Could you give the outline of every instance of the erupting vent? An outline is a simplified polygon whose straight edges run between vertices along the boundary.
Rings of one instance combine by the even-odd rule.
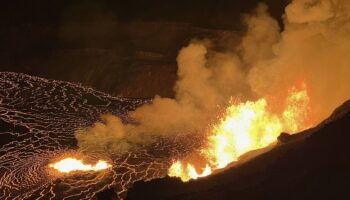
[[[240,156],[250,151],[266,147],[274,143],[281,132],[285,132],[294,133],[302,130],[310,126],[309,113],[309,99],[305,82],[299,89],[292,88],[289,93],[284,102],[283,110],[279,113],[275,113],[271,111],[273,106],[267,99],[260,99],[254,102],[248,101],[244,103],[232,104],[226,109],[222,118],[210,128],[207,139],[207,144],[195,155],[191,155],[183,161],[178,160],[173,163],[168,172],[169,176],[175,177],[179,177],[184,181],[210,175],[216,169],[225,168],[230,162],[238,161]]]
[[[75,171],[98,171],[106,169],[111,167],[112,166],[105,161],[103,160],[98,160],[98,162],[94,165],[88,164],[84,164],[83,161],[82,161],[78,159],[69,157],[61,160],[55,163],[51,164],[49,164],[49,167],[53,168],[63,173],[67,173]]]

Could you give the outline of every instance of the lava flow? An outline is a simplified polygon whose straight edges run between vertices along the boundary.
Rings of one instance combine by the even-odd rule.
[[[49,165],[50,168],[53,168],[57,170],[62,173],[69,173],[75,171],[98,171],[106,169],[111,167],[112,166],[105,161],[103,160],[98,160],[98,162],[94,165],[88,164],[84,164],[83,161],[79,160],[75,158],[68,157],[55,163]]]
[[[173,163],[167,174],[172,177],[179,177],[182,181],[186,181],[210,175],[214,170],[226,167],[230,163],[239,160],[240,156],[250,151],[260,149],[268,146],[276,142],[278,137],[281,132],[295,133],[310,126],[309,99],[305,83],[301,86],[299,90],[295,87],[289,91],[287,98],[285,99],[282,111],[278,112],[272,112],[273,103],[264,98],[254,101],[248,101],[244,103],[232,104],[227,108],[223,116],[220,120],[209,129],[209,133],[206,139],[207,143],[196,155],[192,155],[188,158],[182,161],[178,160]]]

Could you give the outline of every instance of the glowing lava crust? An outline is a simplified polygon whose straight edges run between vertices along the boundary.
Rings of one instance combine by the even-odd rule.
[[[98,193],[112,187],[118,199],[125,198],[126,193],[135,181],[165,177],[173,157],[183,155],[196,147],[198,139],[186,140],[181,136],[169,139],[161,139],[148,147],[130,152],[120,157],[110,157],[107,164],[98,161],[99,157],[82,157],[73,153],[76,148],[74,133],[77,128],[91,126],[103,113],[110,113],[118,116],[127,122],[129,120],[126,113],[151,100],[146,99],[128,99],[113,97],[107,94],[79,85],[61,81],[52,80],[16,73],[0,72],[0,127],[1,142],[0,149],[0,199],[20,200],[25,199],[94,199]],[[76,170],[80,175],[72,176],[64,172],[57,171],[54,167],[60,167],[57,162],[68,157],[75,157],[83,160],[79,168],[90,169],[96,169],[104,168],[113,162],[113,167],[96,172]],[[52,163],[52,168],[48,166]]]

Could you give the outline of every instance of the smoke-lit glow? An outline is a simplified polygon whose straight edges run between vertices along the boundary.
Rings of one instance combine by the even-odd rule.
[[[119,198],[123,199],[135,181],[146,181],[167,176],[178,177],[185,181],[201,178],[217,172],[221,169],[242,163],[256,155],[272,148],[281,132],[293,134],[317,124],[325,119],[341,104],[350,98],[350,33],[350,0],[290,0],[279,20],[270,15],[267,4],[259,4],[253,12],[242,13],[243,25],[231,17],[225,19],[225,12],[220,18],[226,30],[217,30],[205,25],[200,29],[175,22],[171,23],[132,23],[121,23],[129,37],[121,33],[104,39],[113,41],[125,38],[132,42],[121,43],[120,49],[126,48],[127,60],[138,65],[158,65],[163,69],[142,67],[135,71],[135,81],[120,79],[120,73],[115,74],[115,80],[107,81],[102,86],[113,88],[109,83],[117,83],[121,80],[132,82],[134,86],[152,86],[135,92],[142,97],[150,92],[159,90],[175,98],[168,98],[157,95],[152,99],[132,99],[115,97],[82,85],[9,72],[0,72],[0,135],[2,139],[0,150],[0,199],[30,199],[35,198],[96,199],[97,192],[112,187]],[[72,56],[77,58],[73,63],[79,62],[85,53],[100,54],[100,51],[67,51],[61,48],[51,51],[58,56],[51,56],[71,63],[72,59],[60,59]],[[78,150],[90,156],[103,154],[109,160],[91,163],[73,154],[61,156],[70,149],[74,151]],[[85,23],[75,27],[75,22],[67,27],[59,28],[59,35],[65,35],[66,31],[73,36],[67,43],[80,44],[74,41],[81,28],[87,27]],[[162,42],[143,41],[141,37],[161,30],[169,44],[158,45]],[[132,56],[133,52],[146,45],[147,52],[159,54],[145,59]],[[174,72],[174,54],[176,49],[190,39],[183,34],[196,38],[181,48],[176,59],[178,72]],[[75,172],[92,172],[94,176],[68,176],[58,181],[55,177]],[[98,16],[91,16],[94,22],[115,26],[119,25],[103,19],[97,11]],[[99,80],[104,74],[81,74],[88,80]],[[167,85],[148,84],[150,78],[152,83],[170,83],[176,77],[172,93]],[[38,61],[29,58],[29,63],[51,64],[49,60]],[[96,61],[103,65],[113,63],[98,56]],[[277,4],[273,4],[274,14],[282,12]],[[107,67],[104,71],[111,74],[118,69]],[[142,34],[134,33],[135,27],[147,31]],[[70,73],[67,67],[56,72]],[[117,87],[129,93],[130,88]],[[58,156],[61,160],[47,161]],[[14,52],[10,51],[5,54],[11,56]],[[254,173],[246,175],[257,178]],[[225,27],[231,23],[237,26]],[[282,137],[281,142],[287,141]]]
[[[103,160],[98,160],[98,162],[94,165],[88,164],[84,164],[82,160],[77,159],[75,158],[69,157],[49,165],[50,168],[53,168],[62,173],[69,173],[73,171],[98,171],[106,169],[111,167],[112,166],[105,161]]]
[[[213,170],[226,167],[230,162],[238,161],[240,156],[250,151],[266,147],[274,143],[281,132],[286,131],[294,133],[303,129],[307,128],[308,124],[309,110],[309,99],[305,84],[303,84],[302,89],[298,90],[294,88],[290,91],[288,96],[285,100],[284,109],[280,114],[271,112],[270,109],[271,106],[266,98],[262,98],[256,101],[248,101],[243,103],[233,104],[226,109],[225,114],[218,123],[212,126],[209,136],[207,138],[207,146],[201,150],[200,156],[205,160],[205,166],[199,174],[196,169],[201,167],[191,163],[191,157],[188,162],[177,161],[173,163],[169,170],[168,175],[174,177],[180,177],[182,181],[186,181],[211,174]]]

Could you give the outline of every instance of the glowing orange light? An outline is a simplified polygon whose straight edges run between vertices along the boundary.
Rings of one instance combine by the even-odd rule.
[[[289,95],[285,100],[284,110],[280,113],[272,113],[269,109],[268,101],[263,98],[256,101],[249,101],[242,103],[230,105],[226,110],[224,115],[219,122],[210,129],[210,133],[207,139],[207,145],[202,150],[200,155],[207,163],[203,172],[199,174],[196,170],[195,166],[191,161],[187,162],[175,161],[169,169],[167,174],[172,177],[178,177],[185,181],[209,175],[215,170],[226,167],[230,162],[238,161],[240,156],[250,151],[263,148],[275,143],[281,132],[295,133],[308,127],[307,123],[309,111],[309,99],[305,83],[300,90],[294,88],[289,91]]]
[[[111,167],[112,166],[105,161],[101,160],[100,160],[94,165],[88,164],[84,164],[82,161],[75,158],[73,158],[69,157],[52,164],[49,164],[49,167],[57,170],[60,172],[64,173],[68,173],[74,171],[98,171],[106,169]]]

